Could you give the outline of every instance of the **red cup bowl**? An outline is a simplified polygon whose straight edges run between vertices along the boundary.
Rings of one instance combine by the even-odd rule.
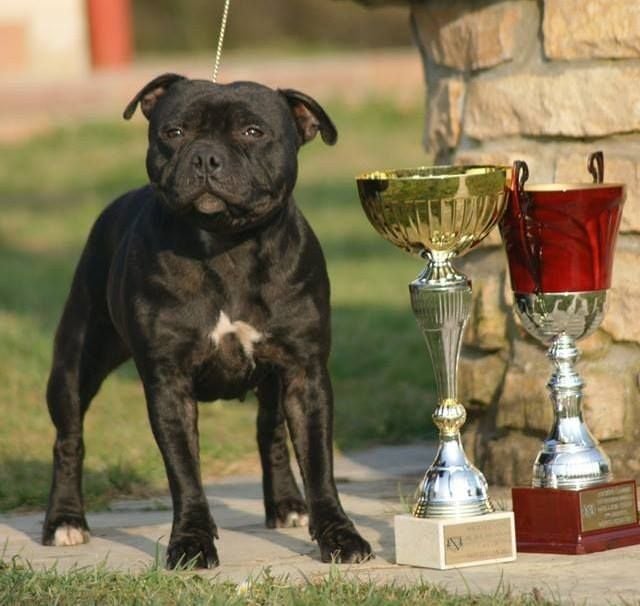
[[[499,224],[507,254],[512,290],[518,293],[544,293],[577,292],[604,290],[610,288],[615,245],[625,196],[625,185],[613,183],[524,185],[524,190],[519,190],[515,178],[507,190],[507,208]]]

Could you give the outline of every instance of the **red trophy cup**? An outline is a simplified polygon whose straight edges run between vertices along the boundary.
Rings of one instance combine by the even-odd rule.
[[[517,551],[580,554],[640,543],[635,480],[613,481],[609,459],[586,426],[581,411],[583,381],[573,366],[580,356],[575,341],[594,332],[604,318],[606,294],[610,287],[615,244],[625,195],[625,185],[603,182],[604,164],[602,151],[589,156],[588,168],[593,178],[592,184],[563,184],[525,185],[529,170],[524,162],[515,162],[507,197],[507,209],[500,223],[500,230],[506,247],[515,311],[527,332],[549,347],[548,356],[556,368],[547,385],[554,410],[553,426],[534,463],[532,487],[512,488]]]

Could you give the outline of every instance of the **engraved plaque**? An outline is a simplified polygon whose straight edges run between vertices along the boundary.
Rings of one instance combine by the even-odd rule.
[[[580,516],[581,528],[583,532],[602,530],[615,527],[629,525],[637,523],[637,514],[634,482],[624,484],[608,486],[585,490],[580,493]]]
[[[507,517],[498,519],[465,523],[448,524],[444,526],[443,538],[444,542],[445,566],[460,565],[473,561],[494,560],[513,557],[511,519]]]

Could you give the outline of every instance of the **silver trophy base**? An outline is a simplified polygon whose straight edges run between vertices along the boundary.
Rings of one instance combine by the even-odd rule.
[[[474,517],[439,519],[418,518],[407,514],[394,516],[394,527],[396,563],[413,566],[443,570],[470,566],[492,564],[512,561],[516,559],[516,542],[514,512],[493,512]]]
[[[580,426],[571,438],[572,443],[564,444],[552,439],[547,438],[534,463],[532,482],[532,487],[553,488],[579,490],[612,481],[611,466],[609,458],[597,444],[584,425],[580,422]],[[561,429],[562,423],[558,423],[557,428]],[[563,432],[565,436],[570,432]]]
[[[606,291],[528,294],[515,293],[515,309],[527,331],[542,342],[549,345],[548,356],[555,366],[555,371],[547,384],[554,409],[554,424],[537,457],[533,467],[532,486],[536,488],[555,488],[578,490],[612,481],[610,461],[584,422],[582,414],[583,381],[574,368],[580,354],[574,341],[592,333],[598,328],[604,316]]]
[[[427,471],[418,489],[413,515],[422,518],[457,518],[481,515],[492,512],[493,508],[487,493],[487,484],[483,474],[468,461],[461,447],[459,436],[454,438],[441,440],[435,459]]]

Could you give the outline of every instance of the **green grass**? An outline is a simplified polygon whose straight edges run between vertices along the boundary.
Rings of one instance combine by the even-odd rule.
[[[137,575],[113,572],[103,567],[73,570],[64,574],[52,569],[40,573],[15,562],[3,565],[0,561],[0,604],[38,606],[88,604],[116,605],[125,604],[161,604],[238,606],[246,604],[253,606],[316,606],[330,604],[334,606],[462,606],[546,606],[560,603],[545,599],[537,588],[526,594],[516,594],[499,584],[493,593],[482,595],[468,593],[456,595],[436,586],[419,581],[412,585],[380,584],[370,580],[354,580],[332,568],[328,575],[318,580],[295,583],[287,578],[275,577],[266,569],[258,578],[239,585],[188,572],[178,573],[166,573],[156,566]]]
[[[53,335],[77,260],[91,224],[101,209],[119,193],[147,182],[144,170],[146,125],[141,118],[131,123],[88,124],[54,132],[19,145],[0,146],[0,198],[2,206],[0,225],[0,387],[0,510],[44,507],[49,483],[53,434],[44,399]],[[334,149],[315,141],[301,151],[301,168],[296,197],[324,246],[332,282],[334,344],[331,365],[336,397],[335,437],[338,448],[347,449],[375,443],[409,441],[434,435],[429,417],[433,386],[427,353],[409,308],[407,283],[419,272],[420,264],[379,238],[360,209],[353,178],[360,171],[428,162],[421,147],[422,108],[418,99],[414,108],[401,110],[374,100],[356,110],[327,102],[326,106],[340,130],[340,141]],[[167,490],[162,463],[148,425],[141,387],[132,366],[128,364],[107,380],[87,415],[85,492],[89,507],[100,507],[116,495],[148,496]],[[200,423],[203,473],[207,477],[256,466],[255,427],[255,401],[202,405]]]

